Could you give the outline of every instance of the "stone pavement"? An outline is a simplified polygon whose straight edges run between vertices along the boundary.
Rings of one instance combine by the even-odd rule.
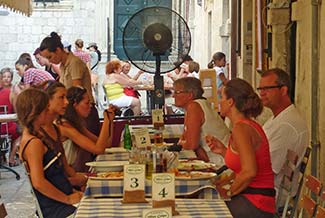
[[[25,171],[22,164],[18,166],[13,168],[19,173],[21,177],[20,180],[16,180],[16,176],[13,173],[0,169],[0,196],[1,194],[0,202],[4,203],[8,214],[7,218],[32,218],[37,217],[35,214],[36,208],[33,196],[31,195],[30,188],[29,180],[25,174]]]

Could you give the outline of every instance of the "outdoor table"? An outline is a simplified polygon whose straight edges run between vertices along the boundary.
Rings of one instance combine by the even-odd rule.
[[[87,186],[85,190],[84,196],[87,198],[102,197],[123,197],[123,179],[92,179],[91,176],[88,180]],[[195,180],[183,180],[175,179],[175,193],[176,197],[179,196],[183,196],[190,195],[194,193],[199,189],[204,188],[200,194],[199,198],[211,199],[219,197],[216,190],[212,185],[211,180],[207,179]],[[152,186],[150,180],[145,179],[145,192],[147,196],[151,196]]]
[[[123,217],[142,217],[142,210],[152,208],[151,200],[147,199],[149,203],[122,204],[121,199],[103,198],[83,198],[80,203],[77,209],[75,217],[81,218],[85,217],[89,218],[94,217],[94,218],[103,217],[107,218],[112,217],[112,218]],[[231,218],[232,216],[228,208],[223,200],[219,200],[215,199],[211,200],[203,199],[176,199],[176,209],[180,214],[172,217],[183,218],[189,218],[193,217],[198,218]]]

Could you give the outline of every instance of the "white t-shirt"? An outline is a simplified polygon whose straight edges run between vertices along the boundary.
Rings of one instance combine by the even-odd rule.
[[[195,71],[193,71],[193,72],[188,74],[188,77],[194,77],[198,79],[199,79],[199,73]]]
[[[287,151],[289,149],[293,150],[299,157],[297,166],[298,166],[304,156],[305,150],[309,143],[309,135],[307,126],[305,120],[303,120],[299,113],[293,104],[292,104],[275,117],[273,115],[263,126],[263,128],[267,137],[269,141],[271,160],[273,172],[275,173],[275,186],[278,187],[281,182],[282,175],[279,173],[286,159]],[[296,170],[295,176],[295,180],[298,181],[298,176],[299,166]]]
[[[224,69],[221,67],[216,66],[213,68],[216,72],[217,76],[217,88],[220,88],[222,86],[222,82],[219,78],[219,76],[222,72],[223,73],[225,74]]]

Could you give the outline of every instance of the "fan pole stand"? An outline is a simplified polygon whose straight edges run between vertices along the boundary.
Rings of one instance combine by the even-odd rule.
[[[154,55],[156,58],[156,70],[154,78],[154,97],[153,95],[154,108],[152,109],[159,109],[163,108],[165,101],[164,83],[163,76],[160,75],[160,69],[161,61],[160,54],[154,54]]]

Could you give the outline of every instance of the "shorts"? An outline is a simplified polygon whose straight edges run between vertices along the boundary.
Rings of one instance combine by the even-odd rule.
[[[109,100],[109,104],[111,104],[118,107],[122,108],[123,107],[129,107],[131,105],[133,98],[134,97],[124,95],[116,99],[111,100],[110,98]]]

